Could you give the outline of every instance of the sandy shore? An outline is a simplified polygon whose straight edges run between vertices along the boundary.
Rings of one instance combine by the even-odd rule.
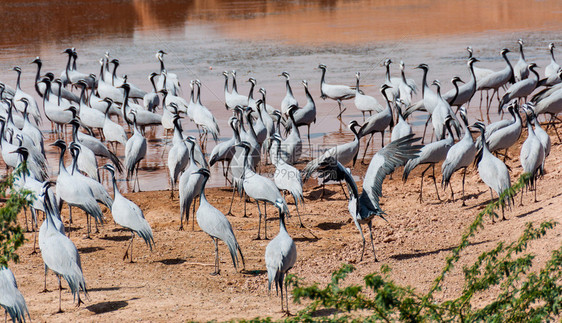
[[[235,272],[226,248],[222,243],[219,247],[222,275],[210,276],[214,262],[214,248],[210,238],[195,225],[193,231],[190,222],[185,231],[179,231],[179,204],[177,198],[170,201],[169,190],[128,194],[143,210],[154,231],[156,246],[151,253],[140,239],[135,239],[134,264],[122,260],[130,234],[114,224],[109,211],[104,211],[108,221],[92,239],[85,239],[85,216],[77,211],[71,238],[80,251],[83,268],[89,291],[89,299],[80,308],[74,307],[69,289],[63,291],[63,314],[57,314],[58,298],[56,278],[51,272],[46,279],[49,292],[43,294],[43,263],[39,253],[33,254],[33,233],[26,234],[28,241],[19,251],[21,262],[12,266],[21,290],[26,299],[33,321],[135,321],[222,320],[271,316],[276,319],[281,317],[279,300],[274,291],[268,293],[264,257],[267,240],[254,240],[257,233],[257,209],[254,204],[248,204],[248,217],[243,218],[243,203],[237,198],[234,204],[235,216],[229,217],[246,259],[246,268],[241,272]],[[401,181],[401,169],[384,184],[382,206],[388,214],[388,222],[374,220],[374,239],[379,262],[375,263],[369,251],[362,262],[358,262],[361,245],[360,238],[347,210],[347,203],[339,185],[328,186],[324,199],[319,199],[320,190],[312,180],[305,188],[305,206],[302,216],[306,228],[300,228],[296,217],[289,219],[288,230],[297,244],[298,260],[292,272],[308,282],[324,284],[329,281],[331,272],[343,263],[353,263],[357,269],[348,279],[347,283],[360,283],[364,275],[379,270],[383,263],[391,266],[393,279],[422,291],[427,289],[467,226],[490,199],[487,186],[480,181],[476,169],[470,168],[467,177],[467,207],[462,207],[460,201],[450,202],[450,191],[439,193],[444,202],[438,200],[430,179],[425,179],[424,202],[418,203],[420,167],[413,172],[406,184]],[[484,229],[478,233],[463,255],[462,264],[467,264],[502,240],[511,241],[517,238],[527,222],[538,222],[550,219],[562,221],[562,146],[552,133],[554,145],[546,164],[547,175],[538,183],[538,202],[534,203],[532,193],[525,194],[522,206],[516,206],[506,213],[507,220],[493,224],[488,220]],[[530,250],[537,253],[536,263],[543,263],[554,248],[559,246],[562,226],[558,226],[544,238],[532,244]],[[206,190],[209,201],[226,214],[232,193],[228,188],[213,188]],[[440,299],[456,296],[462,285],[462,266],[458,265],[447,280]],[[509,150],[512,182],[522,173],[518,157],[521,140],[517,147]],[[273,207],[269,207],[268,235],[272,237],[278,232],[278,222]],[[454,174],[452,181],[455,191],[460,191],[461,174]],[[358,163],[352,173],[359,174],[367,169]],[[476,302],[484,302],[493,295],[480,295]],[[304,306],[291,304],[294,312]]]

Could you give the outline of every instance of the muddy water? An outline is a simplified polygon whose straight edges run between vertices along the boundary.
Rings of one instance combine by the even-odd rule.
[[[295,95],[301,104],[306,101],[300,80],[307,79],[318,110],[317,123],[310,129],[314,149],[306,155],[315,156],[322,148],[352,140],[353,136],[345,126],[353,119],[361,121],[361,115],[350,100],[345,102],[347,109],[341,122],[335,118],[338,110],[334,101],[319,99],[320,71],[315,68],[320,63],[328,65],[327,82],[353,85],[355,72],[361,72],[365,92],[383,101],[378,90],[384,79],[384,70],[381,65],[385,58],[407,63],[407,75],[421,85],[421,72],[411,68],[422,62],[430,66],[430,80],[440,79],[446,92],[451,86],[448,81],[456,74],[468,82],[469,76],[466,66],[466,46],[471,45],[480,61],[479,66],[497,70],[504,67],[498,51],[505,46],[515,51],[509,56],[514,64],[518,58],[517,38],[525,39],[526,59],[544,67],[549,63],[547,47],[549,42],[559,43],[562,26],[562,3],[555,1],[421,1],[412,0],[392,1],[309,1],[305,2],[261,1],[103,1],[14,1],[2,5],[3,18],[0,22],[0,81],[15,86],[15,72],[8,70],[17,64],[23,68],[22,87],[33,94],[34,67],[28,63],[37,55],[44,61],[44,71],[63,71],[66,60],[61,51],[68,47],[76,47],[79,54],[78,70],[87,73],[99,73],[98,59],[107,51],[122,62],[117,74],[127,74],[132,83],[149,90],[148,73],[160,69],[154,55],[159,48],[167,51],[166,68],[180,77],[184,98],[189,96],[189,81],[197,78],[203,82],[202,101],[216,115],[221,131],[221,140],[227,140],[232,134],[226,122],[230,114],[224,107],[222,70],[237,70],[239,92],[246,94],[249,87],[246,80],[253,76],[268,92],[268,104],[278,107],[285,93],[284,78],[277,76],[283,71],[290,72]],[[148,131],[149,147],[147,159],[141,165],[140,180],[142,190],[164,189],[169,187],[162,129]],[[214,166],[211,186],[225,185],[219,166]],[[471,122],[480,117],[477,95],[469,108]],[[425,116],[419,112],[410,119],[420,133]],[[49,161],[54,174],[57,164],[55,150],[49,147]],[[194,125],[184,119],[184,128],[188,134],[198,135]],[[375,136],[375,146],[367,151],[371,156],[380,146],[380,136]],[[53,139],[46,121],[43,125],[49,143]],[[398,65],[392,64],[392,76],[398,76]],[[120,182],[121,190],[129,190],[127,182]],[[215,143],[210,143],[207,150],[211,150]]]

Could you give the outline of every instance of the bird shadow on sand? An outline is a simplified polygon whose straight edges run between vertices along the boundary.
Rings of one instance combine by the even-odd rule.
[[[131,235],[127,235],[125,236],[115,236],[101,237],[100,239],[104,240],[115,241],[126,241],[131,239]]]
[[[325,309],[320,309],[313,312],[311,314],[312,317],[326,317],[339,313],[343,312],[334,308],[327,308]]]
[[[327,188],[324,189],[324,193],[322,195],[322,189],[323,188],[319,187],[311,190],[306,197],[307,199],[314,200],[341,200],[338,198],[331,198],[339,192],[337,191],[333,191]]]
[[[78,250],[81,254],[92,253],[97,251],[106,250],[102,247],[82,247],[84,248],[79,248]]]
[[[539,207],[537,208],[529,211],[516,216],[516,217],[520,218],[525,217],[534,213],[543,209],[543,207]]]
[[[267,271],[265,270],[243,270],[239,272],[247,276],[259,276],[267,273]]]
[[[441,248],[436,250],[423,252],[413,253],[408,253],[398,254],[390,256],[390,258],[397,260],[405,260],[423,257],[435,254],[446,251],[450,251],[457,247],[458,246],[451,246],[453,247]],[[486,243],[491,242],[491,240],[484,240],[486,241],[475,242],[470,244],[470,246],[473,246]]]
[[[157,261],[165,265],[177,265],[185,263],[187,261],[184,259],[179,258],[176,258],[172,259],[165,259]]]
[[[346,225],[346,223],[340,223],[322,222],[324,223],[320,223],[316,226],[320,229],[325,231],[330,230],[338,230],[342,227]]]
[[[293,240],[297,242],[316,242],[320,240],[319,238],[315,236],[313,237],[307,237],[303,235],[302,237],[293,237]]]
[[[122,288],[120,287],[115,286],[113,287],[104,287],[92,288],[88,289],[89,292],[106,291],[114,291],[119,290]]]
[[[95,314],[101,314],[115,311],[125,307],[129,304],[127,301],[107,301],[109,302],[104,302],[88,306],[85,308],[87,309]]]

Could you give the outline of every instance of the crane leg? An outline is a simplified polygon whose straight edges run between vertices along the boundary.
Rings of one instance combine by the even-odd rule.
[[[343,192],[346,199],[347,201],[348,199],[348,197],[344,188],[342,181],[339,182],[342,189],[342,193]]]
[[[267,204],[264,200],[264,240],[269,240],[267,236]],[[259,205],[259,202],[258,203]]]
[[[45,264],[44,267],[44,290],[41,292],[44,293],[49,292],[48,288],[47,290],[46,282],[47,278],[48,268]]]
[[[91,229],[90,217],[86,212],[87,224],[87,237],[85,238],[90,239],[91,239],[90,235]]]
[[[421,204],[423,201],[422,197],[423,189],[423,178],[426,172],[431,166],[432,165],[428,165],[428,167],[423,171],[421,175],[420,191],[419,200]]]
[[[26,228],[26,232],[30,232],[28,224],[27,213],[27,209],[28,208],[24,207],[24,213]]]
[[[232,209],[233,201],[236,189],[233,185],[233,190],[232,194],[231,201],[228,213],[225,215],[230,216],[228,215],[233,216]]]
[[[281,281],[279,283],[280,287],[279,285],[281,292],[281,311],[284,312],[285,312],[284,307],[284,301],[283,284],[282,279],[280,279]]]
[[[59,308],[57,313],[63,313],[61,305],[62,293],[62,286],[60,277],[57,274],[57,278],[59,283]]]
[[[426,133],[427,127],[431,119],[432,116],[431,113],[426,121],[424,128],[424,132],[423,132],[421,144],[424,144],[425,137]]]
[[[192,226],[192,231],[195,231],[194,226],[195,219],[196,215],[195,205],[197,197],[195,197],[193,201],[193,209]],[[187,216],[188,218],[189,210],[186,211],[188,212]],[[199,196],[199,205],[200,203],[200,198]],[[188,219],[187,217],[186,221],[187,224]]]
[[[368,225],[370,233],[370,239],[375,262],[378,262],[378,260],[376,256],[374,244],[372,230],[372,220],[368,222]]]
[[[464,192],[465,181],[466,173],[467,168],[465,167],[463,172],[462,189],[462,206],[466,206]]]
[[[244,214],[243,216],[244,218],[247,217],[247,199],[246,201],[247,195],[246,197],[245,191],[242,197],[244,201]],[[259,205],[258,206],[259,208]]]
[[[298,202],[296,197],[294,195],[293,197],[295,204],[296,211],[299,219],[300,225],[301,228],[305,228],[304,224],[302,222],[300,214],[298,207]],[[341,185],[341,182],[340,183]]]
[[[258,233],[257,238],[253,239],[256,240],[261,240],[261,235],[260,237],[261,231],[261,226],[262,216],[261,211],[259,205],[259,201],[256,200],[257,205],[258,209],[259,216]]]
[[[134,238],[134,232],[131,232],[132,234],[130,250],[131,250],[130,253],[130,263],[134,263],[133,258],[133,254]]]
[[[434,184],[435,187],[438,200],[441,201],[438,191],[438,188],[436,184],[435,171],[435,164],[432,164],[432,176]]]
[[[375,133],[371,133],[371,134],[368,140],[367,141],[366,146],[364,151],[364,155],[361,161],[362,164],[364,164],[364,160],[366,156],[367,149],[368,149],[370,142],[374,134]]]
[[[288,289],[287,282],[285,281],[283,282],[285,289],[285,293],[286,309],[286,314],[287,316],[291,316],[291,314],[289,310],[288,299]]]
[[[309,150],[309,153],[312,158],[312,148],[310,138],[310,124],[308,124],[307,127],[308,128],[307,135],[309,147],[310,152]]]
[[[140,165],[140,161],[139,161],[136,166],[136,182],[138,186],[138,191],[136,192],[141,192],[140,184],[138,174]]]
[[[218,238],[212,238],[213,241],[215,245],[215,271],[210,274],[214,276],[220,274],[219,264],[218,245]]]
[[[357,221],[356,223],[358,228],[361,235],[362,241],[362,248],[361,250],[360,263],[363,259],[365,249],[366,241],[362,230],[360,224],[359,225]]]
[[[130,258],[130,262],[133,263],[132,257],[133,253],[132,252],[132,248],[134,237],[134,232],[130,231],[132,232],[132,237],[126,249],[126,251],[123,257],[123,261],[125,261],[128,257]],[[131,249],[131,253],[129,257],[129,248]]]
[[[346,110],[345,106],[343,110],[342,109],[342,104],[341,100],[337,100],[340,113],[338,114],[337,118],[340,119],[341,119],[342,114],[346,111]]]

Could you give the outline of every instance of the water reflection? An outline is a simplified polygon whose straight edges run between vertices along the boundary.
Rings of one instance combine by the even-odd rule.
[[[240,1],[216,0],[137,0],[115,1],[106,0],[48,1],[13,0],[2,4],[2,19],[0,23],[0,44],[7,47],[16,46],[29,47],[37,43],[63,42],[67,39],[96,39],[100,37],[134,37],[135,31],[183,32],[182,26],[203,23],[213,25],[223,36],[246,39],[274,39],[292,43],[358,43],[382,40],[484,32],[492,30],[499,31],[541,29],[560,29],[562,25],[562,2],[554,0],[535,1],[519,0],[461,0],[457,1],[437,0],[361,0],[355,1],[333,0],[299,1],[252,0]]]

